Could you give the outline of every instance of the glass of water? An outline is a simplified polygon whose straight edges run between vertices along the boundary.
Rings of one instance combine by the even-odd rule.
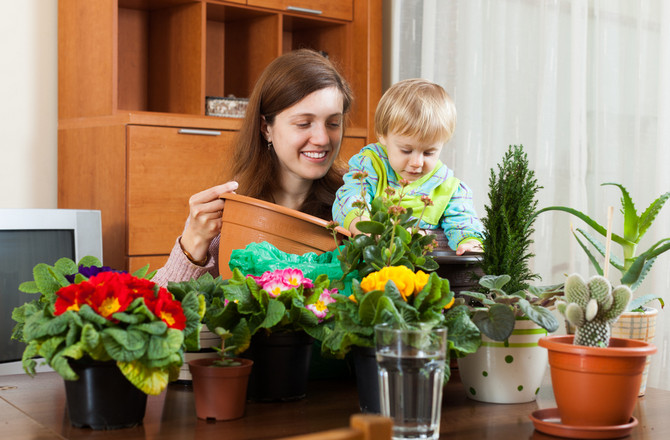
[[[393,440],[420,439],[439,439],[439,434],[447,341],[447,328],[424,326],[418,329],[404,329],[388,324],[380,324],[375,327],[376,345],[376,353],[379,375],[381,414],[393,419]]]

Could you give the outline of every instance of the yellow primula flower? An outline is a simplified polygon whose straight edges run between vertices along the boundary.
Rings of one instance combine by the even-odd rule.
[[[444,309],[448,309],[452,307],[455,301],[455,295],[448,304],[444,306]]]
[[[415,294],[419,293],[425,286],[428,282],[429,278],[429,274],[427,274],[420,270],[418,270],[415,275],[414,281],[415,285]]]
[[[404,266],[383,267],[380,271],[371,273],[362,280],[360,285],[362,290],[366,293],[375,290],[384,290],[387,281],[393,280],[401,295],[405,301],[414,294],[415,286],[415,275],[410,269]]]

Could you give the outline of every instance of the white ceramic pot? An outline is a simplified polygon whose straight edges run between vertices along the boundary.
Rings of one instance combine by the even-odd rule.
[[[219,356],[217,352],[213,351],[211,347],[216,346],[221,347],[221,337],[210,331],[207,326],[203,326],[200,333],[200,344],[201,350],[196,352],[184,352],[184,362],[180,368],[179,376],[177,380],[182,381],[191,381],[192,377],[188,366],[188,362],[193,360],[205,358],[215,358]]]
[[[547,351],[537,345],[540,338],[547,335],[547,331],[528,319],[518,319],[514,330],[508,341],[494,341],[482,334],[482,344],[478,351],[458,360],[459,373],[468,397],[474,400],[491,403],[518,403],[534,401],[547,368]]]
[[[626,312],[622,313],[617,321],[612,326],[611,336],[617,338],[632,339],[652,343],[656,332],[656,318],[658,314],[658,310],[653,308],[644,307],[644,312]],[[646,361],[639,392],[639,397],[645,394],[651,356],[648,356]]]

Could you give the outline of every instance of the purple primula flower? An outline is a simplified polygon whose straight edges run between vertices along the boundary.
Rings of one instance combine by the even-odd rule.
[[[112,272],[123,273],[124,271],[115,270],[110,267],[106,266],[99,267],[95,266],[78,266],[78,273],[82,275],[88,279],[102,272]],[[65,277],[70,283],[74,283],[76,274],[69,275],[65,275]]]

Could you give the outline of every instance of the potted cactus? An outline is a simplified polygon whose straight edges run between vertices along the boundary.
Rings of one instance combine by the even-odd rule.
[[[572,274],[565,281],[565,301],[557,303],[557,308],[576,328],[575,335],[548,336],[540,339],[539,345],[547,348],[553,388],[561,421],[564,426],[582,426],[601,427],[622,426],[630,423],[647,356],[656,352],[656,347],[644,341],[611,337],[611,326],[625,309],[632,297],[631,289],[624,284],[613,289],[607,279],[597,275],[586,281],[579,274]]]
[[[550,206],[539,210],[536,215],[548,211],[559,211],[566,212],[582,220],[590,229],[577,228],[572,232],[575,238],[588,257],[596,273],[602,276],[610,265],[620,272],[620,283],[629,286],[635,295],[612,328],[613,335],[620,338],[638,339],[647,342],[653,342],[655,331],[658,309],[646,305],[656,299],[662,308],[664,304],[662,297],[658,294],[650,293],[639,295],[637,290],[651,270],[657,259],[670,249],[670,237],[663,238],[641,253],[638,247],[644,235],[648,232],[657,216],[670,196],[670,191],[660,195],[642,212],[638,214],[633,200],[627,189],[619,183],[603,183],[602,186],[618,187],[621,193],[621,213],[623,217],[623,229],[618,233],[612,232],[611,237],[612,243],[620,248],[620,252],[611,253],[605,258],[606,250],[604,240],[607,234],[607,228],[584,213],[572,208],[563,206]],[[646,387],[646,380],[649,368],[648,358],[640,387],[639,395],[644,395]],[[604,264],[599,263],[598,257],[605,257]],[[573,331],[569,325],[568,330]]]

